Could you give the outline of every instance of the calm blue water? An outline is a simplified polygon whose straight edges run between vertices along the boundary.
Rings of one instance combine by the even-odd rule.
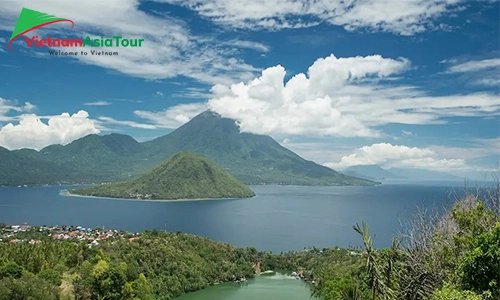
[[[132,201],[64,196],[59,194],[65,187],[48,187],[22,188],[0,187],[0,222],[11,224],[27,222],[32,225],[80,225],[86,227],[101,227],[133,231],[141,231],[147,229],[164,229],[191,233],[240,246],[254,246],[261,250],[277,252],[302,249],[307,246],[327,247],[332,246],[361,246],[359,237],[352,229],[353,223],[367,221],[372,231],[375,235],[375,247],[385,247],[390,245],[391,235],[399,228],[400,220],[408,219],[415,211],[417,206],[445,206],[450,204],[450,192],[454,191],[460,193],[461,188],[444,185],[438,186],[408,185],[398,184],[372,187],[307,187],[285,186],[250,186],[258,196],[249,199],[184,202],[162,202]]]

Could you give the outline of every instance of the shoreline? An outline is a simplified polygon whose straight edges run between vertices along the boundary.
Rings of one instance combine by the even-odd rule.
[[[63,190],[61,190],[59,194],[62,196],[74,197],[89,198],[94,198],[111,200],[126,201],[132,201],[163,202],[186,202],[203,201],[207,201],[230,200],[241,200],[248,199],[256,197],[256,195],[251,197],[237,198],[203,198],[181,199],[157,199],[159,200],[151,199],[142,199],[122,198],[108,197],[92,196],[73,194],[66,189]]]
[[[345,185],[341,185],[319,184],[283,184],[271,183],[267,184],[263,183],[257,183],[249,184],[243,183],[244,185],[249,186],[281,186],[288,187],[286,186],[297,187],[369,187],[378,186],[384,184],[384,182],[375,182],[375,184],[365,185],[351,185],[353,184]],[[28,184],[30,185],[24,184],[12,184],[0,185],[0,188],[4,187],[9,188],[25,188],[48,187],[52,187],[83,186],[94,186],[99,184],[97,183],[66,183],[62,184]],[[118,183],[121,181],[113,182],[108,183]]]

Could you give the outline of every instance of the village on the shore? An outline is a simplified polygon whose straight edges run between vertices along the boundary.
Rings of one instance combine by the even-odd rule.
[[[27,223],[19,225],[8,225],[0,223],[0,243],[20,244],[24,243],[33,244],[41,243],[45,239],[85,241],[89,248],[98,246],[105,241],[122,240],[128,239],[131,242],[140,238],[143,233],[131,233],[131,232],[100,228],[87,228],[80,226],[32,226]],[[306,274],[303,270],[299,270],[290,273],[289,276],[299,279],[311,284],[316,285],[315,281],[310,279],[310,274]],[[275,271],[268,270],[263,272],[260,271],[260,263],[255,264],[256,274],[267,275],[274,275]],[[234,276],[231,281],[238,283],[243,283],[247,281],[246,277],[238,278]],[[307,252],[311,251],[319,255],[324,252],[318,249],[307,248],[303,250]],[[359,253],[351,250],[348,255],[359,255]],[[337,246],[336,250],[341,250]]]
[[[127,239],[131,241],[138,239],[141,233],[133,233],[122,231],[100,228],[87,228],[80,226],[30,226],[27,222],[20,225],[12,225],[0,224],[0,242],[11,243],[11,244],[22,243],[36,244],[42,242],[42,239],[46,238],[50,238],[58,240],[71,240],[88,242],[89,249],[90,248],[97,246],[104,241],[120,239]]]

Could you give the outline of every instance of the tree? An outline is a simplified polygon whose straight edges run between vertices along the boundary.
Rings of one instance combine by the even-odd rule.
[[[483,297],[474,293],[475,292],[467,291],[462,291],[455,288],[449,285],[445,285],[444,287],[435,291],[434,292],[429,298],[429,300],[483,300]]]
[[[53,269],[46,269],[37,274],[39,277],[56,286],[60,286],[62,282],[62,274]]]
[[[132,283],[133,289],[134,299],[141,300],[154,300],[154,296],[151,285],[148,281],[146,277],[142,273],[138,276],[140,277]]]
[[[366,261],[367,271],[369,278],[370,284],[372,291],[372,299],[375,300],[377,295],[385,299],[391,299],[392,291],[387,285],[382,274],[382,268],[377,260],[375,249],[373,247],[373,242],[369,234],[369,230],[368,225],[364,222],[362,222],[362,228],[357,224],[352,228],[362,237],[366,253]],[[388,277],[386,274],[386,278],[390,278],[390,274]]]
[[[11,261],[10,261],[3,265],[0,269],[0,279],[6,277],[12,278],[16,279],[21,277],[23,273],[23,268],[15,262]]]
[[[465,253],[461,266],[461,282],[464,289],[468,290],[472,290],[479,293],[489,291],[493,297],[500,298],[500,221],[493,231],[481,234],[472,242],[472,249]]]

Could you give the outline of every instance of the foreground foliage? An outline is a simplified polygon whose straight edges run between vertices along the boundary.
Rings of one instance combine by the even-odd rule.
[[[420,213],[403,234],[395,238],[391,248],[379,250],[374,249],[367,223],[355,224],[353,234],[359,234],[364,246],[361,250],[333,248],[324,249],[310,248],[303,251],[275,254],[258,251],[254,248],[239,248],[188,234],[151,231],[144,232],[139,239],[131,241],[127,239],[104,242],[97,248],[89,248],[85,242],[56,241],[48,238],[37,244],[18,244],[0,243],[0,300],[43,299],[74,299],[83,300],[106,299],[171,299],[182,294],[241,277],[251,278],[259,270],[283,270],[296,271],[311,283],[312,295],[329,300],[500,300],[500,188],[487,198],[468,194],[443,214]]]
[[[26,299],[171,299],[184,293],[204,288],[219,283],[242,277],[252,277],[255,273],[254,265],[258,258],[259,253],[253,248],[244,249],[187,234],[153,231],[144,233],[140,238],[131,242],[127,239],[104,243],[98,247],[89,249],[86,243],[65,241],[48,240],[38,244],[16,244],[0,243],[0,300]]]
[[[476,195],[468,194],[443,214],[420,213],[410,225],[407,231],[394,241],[392,248],[377,251],[373,249],[372,242],[367,224],[357,225],[353,228],[361,237],[364,243],[364,250],[362,255],[363,265],[347,261],[334,264],[324,262],[322,269],[314,273],[314,277],[319,283],[314,289],[313,294],[323,296],[325,300],[376,300],[425,300],[455,300],[475,300],[500,299],[500,190],[498,186],[482,200]]]

